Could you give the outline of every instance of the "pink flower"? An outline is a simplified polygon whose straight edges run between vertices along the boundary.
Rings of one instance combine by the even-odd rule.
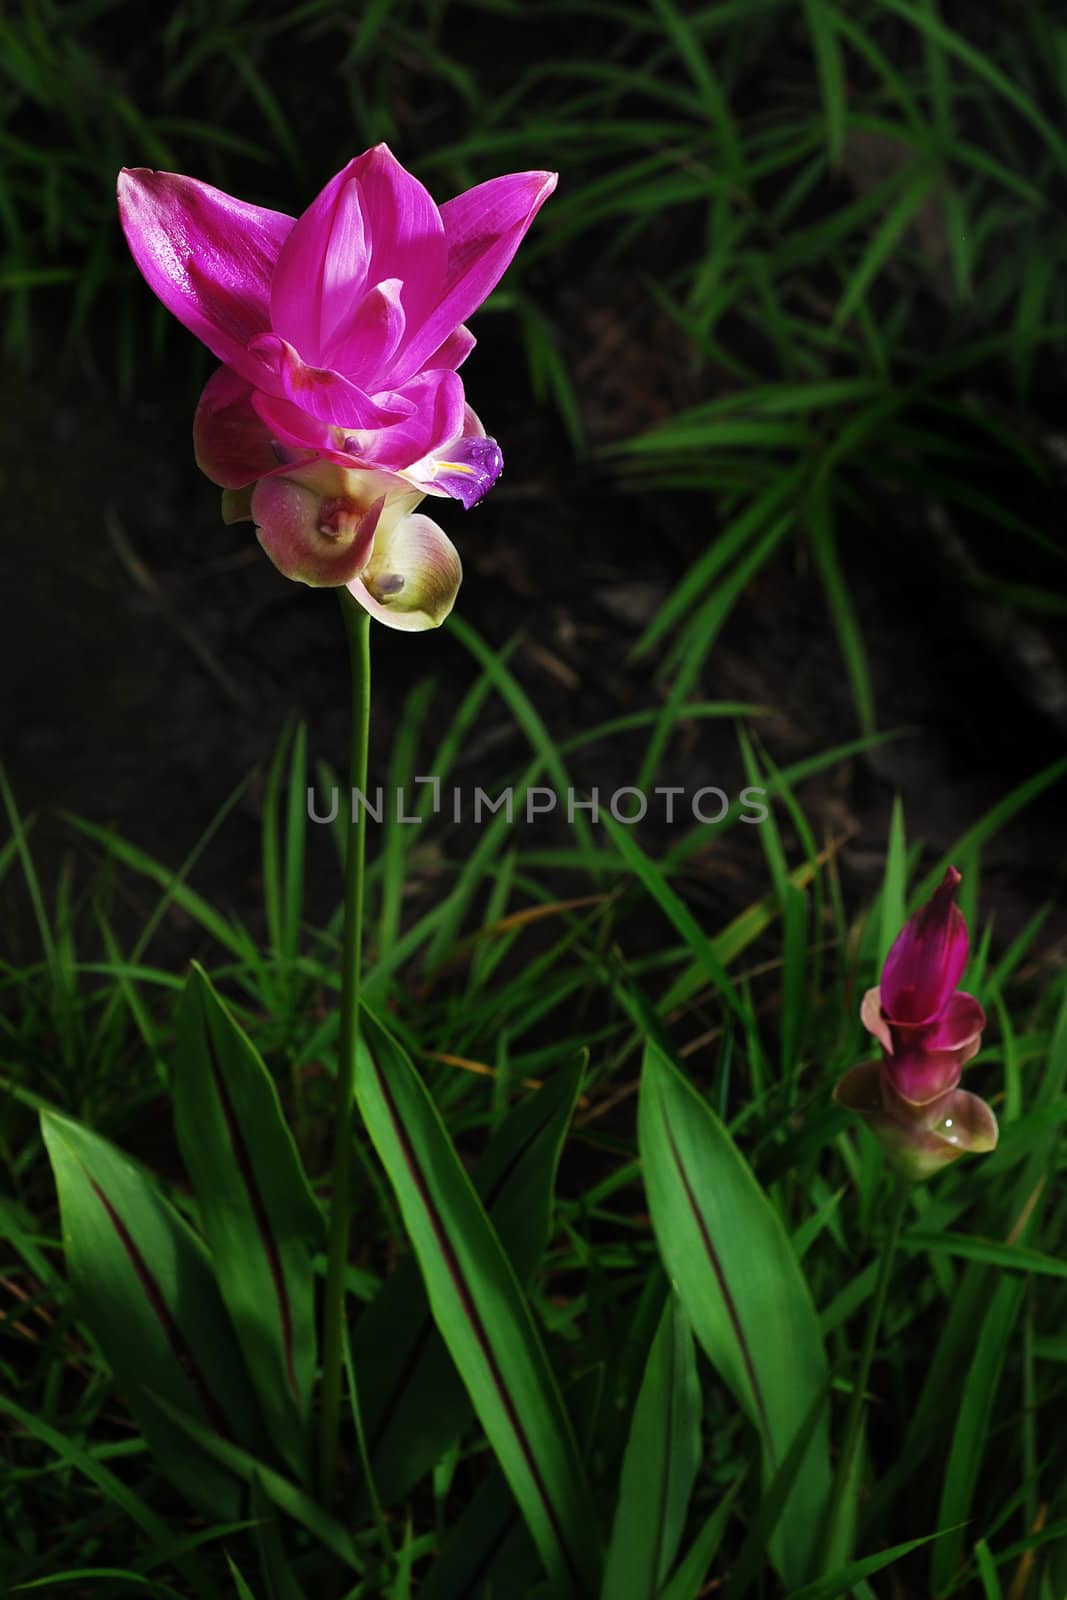
[[[285,575],[312,585],[345,585],[370,613],[392,627],[411,630],[438,625],[452,608],[461,577],[459,556],[442,530],[415,509],[425,495],[453,497],[469,508],[490,489],[501,471],[502,454],[467,403],[458,369],[476,342],[463,323],[497,284],[558,176],[538,171],[507,175],[479,185],[439,207],[382,143],[347,163],[298,220],[242,201],[190,177],[124,168],[117,181],[121,222],[136,264],[160,300],[224,363],[204,387],[194,423],[196,458],[204,473],[223,488],[223,520],[253,519],[263,548]]]
[[[968,936],[964,918],[954,899],[961,874],[951,866],[931,899],[906,922],[887,956],[880,986],[868,990],[860,1007],[863,1024],[881,1046],[881,1060],[862,1063],[845,1074],[833,1091],[837,1102],[863,1115],[897,1164],[913,1178],[923,1178],[963,1153],[993,1150],[999,1137],[995,1115],[981,1098],[958,1088],[962,1068],[978,1052],[986,1015],[975,997],[955,988],[968,962]]]

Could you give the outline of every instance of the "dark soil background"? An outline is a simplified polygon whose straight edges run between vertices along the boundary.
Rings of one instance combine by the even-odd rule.
[[[264,771],[287,714],[307,718],[311,752],[343,767],[347,733],[347,659],[333,595],[285,581],[261,553],[249,525],[222,526],[215,492],[192,463],[187,395],[154,387],[123,408],[104,380],[73,383],[48,362],[29,376],[10,377],[4,398],[4,489],[11,525],[0,549],[0,639],[3,652],[0,749],[23,811],[68,810],[109,825],[176,868],[224,799],[252,767]],[[574,462],[554,417],[531,409],[521,378],[521,354],[504,318],[487,318],[466,372],[468,391],[506,448],[507,473],[490,499],[469,515],[449,505],[443,518],[466,563],[459,609],[493,645],[522,631],[513,666],[554,736],[561,740],[605,718],[656,703],[649,671],[626,666],[626,652],[662,598],[716,531],[714,507],[701,495],[620,496],[602,471]],[[1063,733],[960,603],[951,569],[938,569],[922,531],[898,526],[844,545],[870,657],[881,726],[907,731],[803,790],[813,819],[827,834],[851,833],[841,861],[859,896],[876,887],[893,790],[903,793],[910,832],[938,853],[1006,792],[1063,752]],[[771,709],[758,726],[774,759],[781,765],[856,736],[855,711],[817,577],[801,545],[788,545],[748,589],[706,666],[701,697],[746,700]],[[384,780],[390,739],[412,684],[429,675],[437,684],[426,756],[478,669],[446,631],[410,636],[375,628],[372,782]],[[1009,934],[1040,903],[1061,893],[1067,868],[1061,796],[1053,789],[994,841],[984,856],[984,900]],[[255,926],[259,910],[259,785],[252,783],[193,880]],[[739,789],[743,778],[730,723],[702,722],[677,731],[661,781]],[[528,752],[501,702],[491,701],[456,781],[494,791]],[[709,909],[733,910],[766,891],[759,854],[748,855],[741,880],[730,860],[740,847],[733,834],[699,859]],[[622,740],[586,756],[575,771],[604,794],[632,780],[642,746]],[[334,902],[333,854],[324,832],[311,846],[312,910],[324,915]],[[71,835],[46,817],[36,834],[53,866]],[[571,335],[571,356],[581,365],[581,328]]]

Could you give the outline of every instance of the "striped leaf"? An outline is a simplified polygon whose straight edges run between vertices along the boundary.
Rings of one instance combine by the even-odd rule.
[[[596,1589],[600,1559],[591,1497],[563,1401],[520,1284],[425,1087],[402,1049],[373,1017],[365,1011],[356,1089],[362,1117],[392,1184],[425,1282],[432,1314],[523,1515],[546,1570],[561,1595],[586,1594]]]
[[[655,1045],[648,1044],[645,1054],[639,1104],[639,1142],[651,1215],[660,1253],[701,1345],[760,1434],[765,1488],[785,1461],[791,1443],[830,1383],[811,1295],[779,1217],[715,1114]],[[771,1557],[789,1587],[807,1579],[830,1485],[827,1420],[824,1407],[770,1541]]]
[[[602,1600],[657,1600],[676,1556],[684,1529],[689,1501],[700,1460],[701,1397],[691,1331],[684,1311],[673,1296],[666,1303],[649,1356],[637,1401],[625,1455],[602,1592]]]
[[[354,1360],[360,1386],[360,1400],[374,1479],[382,1502],[389,1505],[402,1497],[434,1464],[471,1420],[470,1399],[433,1321],[418,1262],[409,1256],[386,1282],[360,1320],[354,1342]],[[537,1092],[512,1109],[471,1173],[472,1182],[521,1284],[525,1282],[541,1258],[549,1232],[554,1181],[563,1139],[570,1120],[583,1072],[584,1057],[558,1073]]]
[[[321,1242],[322,1218],[308,1186],[292,1136],[284,1120],[275,1086],[256,1050],[216,994],[203,970],[194,964],[179,1005],[174,1087],[176,1129],[183,1160],[196,1192],[204,1232],[213,1257],[216,1277],[258,1394],[268,1432],[287,1467],[302,1481],[307,1481],[310,1451],[310,1413],[316,1361],[316,1343],[311,1246]]]
[[[41,1114],[41,1126],[58,1190],[67,1267],[82,1318],[98,1342],[122,1392],[160,1466],[191,1503],[214,1520],[234,1520],[242,1513],[239,1481],[171,1422],[151,1398],[157,1393],[213,1433],[258,1452],[266,1445],[254,1394],[203,1244],[155,1187],[117,1148],[65,1117],[49,1112]]]

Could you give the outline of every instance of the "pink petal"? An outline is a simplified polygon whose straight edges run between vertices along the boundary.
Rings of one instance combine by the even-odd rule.
[[[367,508],[340,495],[326,498],[289,478],[272,476],[261,480],[252,493],[251,509],[259,541],[277,568],[286,576],[312,586],[339,586],[349,582],[367,563],[385,500],[383,496]]]
[[[252,406],[252,386],[230,367],[222,367],[213,374],[202,392],[195,415],[193,428],[195,457],[199,467],[212,481],[226,489],[242,488],[277,467],[278,459],[272,446],[270,431]]]
[[[367,282],[371,249],[359,183],[353,172],[357,163],[351,162],[331,180],[299,218],[278,257],[270,293],[271,324],[274,330],[294,346],[306,362],[325,365],[327,348],[333,333],[362,295]]]
[[[379,429],[415,413],[415,404],[408,400],[390,397],[387,404],[378,404],[363,390],[337,372],[305,364],[293,346],[275,333],[257,335],[250,343],[249,353],[261,363],[254,383],[257,387],[289,401],[319,420],[341,428],[356,429],[364,428]]]
[[[359,299],[347,321],[340,324],[326,345],[329,365],[372,391],[382,389],[382,376],[400,343],[405,329],[405,316],[401,301],[402,283],[394,278],[377,283]]]
[[[972,1060],[979,1052],[981,1048],[981,1039],[979,1035],[956,1049],[956,1053],[959,1059],[961,1068]]]
[[[296,452],[310,451],[320,454],[335,451],[338,438],[337,431],[330,425],[315,418],[290,401],[254,389],[251,396],[251,405],[266,427],[272,438]]]
[[[861,1006],[861,1020],[865,1029],[877,1039],[887,1053],[893,1055],[893,1043],[888,1024],[883,1016],[881,1002],[881,989],[876,986],[866,991]]]
[[[401,300],[409,333],[423,324],[441,298],[448,254],[442,215],[426,188],[400,164],[383,142],[356,158],[349,166],[360,185],[371,255],[369,283],[396,278],[402,283]]]
[[[296,467],[309,468],[316,461],[352,470],[363,470],[363,464],[343,447],[344,436],[335,427],[319,421],[288,401],[253,390],[251,397],[251,405],[264,424],[280,464],[274,473],[293,476]],[[404,486],[410,491],[410,483]]]
[[[351,469],[359,469],[363,464],[343,447],[344,435],[334,426],[320,421],[287,400],[254,390],[251,397],[251,405],[266,427],[281,461],[291,464],[313,458]]]
[[[412,414],[405,420],[383,428],[356,430],[346,436],[343,446],[363,463],[389,471],[403,471],[453,443],[462,435],[465,413],[463,384],[458,374],[445,370],[422,373],[407,383],[395,398],[412,404]]]
[[[950,1051],[922,1051],[914,1054],[898,1055],[892,1060],[883,1061],[883,1085],[889,1091],[886,1095],[887,1105],[907,1119],[910,1109],[930,1106],[958,1084],[961,1070],[958,1053]],[[895,1096],[904,1104],[896,1104]]]
[[[938,1050],[957,1050],[974,1045],[976,1051],[979,1039],[986,1023],[985,1013],[977,999],[963,991],[956,991],[950,998],[923,1042],[928,1048]]]
[[[222,361],[251,376],[244,350],[251,338],[269,328],[270,279],[275,263],[294,225],[291,217],[241,201],[200,181],[176,174],[124,168],[117,179],[120,219],[133,257],[144,278],[166,307]]]
[[[503,176],[477,186],[443,205],[440,211],[448,247],[447,266],[443,288],[426,320],[418,327],[409,312],[410,339],[398,358],[390,380],[395,385],[421,368],[450,335],[483,302],[501,278],[540,207],[557,186],[558,174],[535,171]]]
[[[443,341],[439,347],[423,364],[424,370],[434,370],[440,368],[456,370],[462,365],[475,346],[477,341],[465,325],[461,325]]]
[[[401,520],[386,536],[376,538],[371,560],[361,576],[348,583],[348,589],[358,603],[384,624],[400,631],[421,631],[441,624],[452,609],[463,573],[458,553],[441,529],[423,514],[416,513]]]
[[[961,875],[951,866],[931,899],[910,918],[892,946],[884,966],[881,985],[883,1010],[891,1023],[914,1024],[935,1019],[955,989],[968,960],[968,935],[963,916],[953,899]]]

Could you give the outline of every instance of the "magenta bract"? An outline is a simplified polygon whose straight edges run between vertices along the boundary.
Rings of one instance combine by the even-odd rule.
[[[314,585],[346,585],[364,607],[392,627],[418,629],[439,624],[451,608],[461,575],[458,555],[443,532],[414,509],[425,494],[455,498],[469,508],[490,489],[501,471],[502,454],[467,404],[458,369],[475,344],[464,323],[496,285],[536,214],[557,183],[556,173],[533,171],[494,178],[439,206],[382,143],[347,163],[298,219],[240,201],[191,177],[127,168],[118,177],[119,215],[135,262],[159,299],[224,363],[205,386],[194,424],[196,458],[203,471],[224,489],[224,519],[251,518],[270,558],[286,576]]]
[[[883,968],[881,984],[865,993],[861,1009],[862,1023],[881,1045],[881,1060],[861,1063],[845,1074],[834,1089],[835,1100],[864,1116],[896,1164],[914,1179],[924,1178],[961,1154],[993,1150],[999,1137],[995,1115],[982,1099],[958,1088],[962,1068],[978,1052],[986,1015],[976,998],[956,988],[968,960],[968,937],[965,921],[954,899],[961,874],[950,866],[932,898],[909,919],[892,946]]]

